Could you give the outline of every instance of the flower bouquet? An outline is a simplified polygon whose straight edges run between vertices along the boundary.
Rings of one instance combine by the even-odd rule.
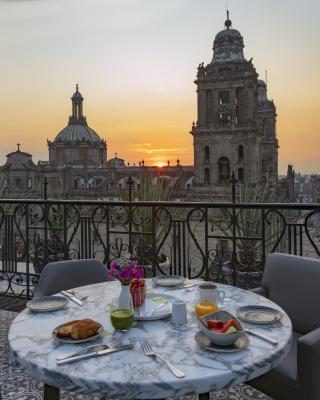
[[[121,284],[121,292],[119,298],[119,308],[127,308],[131,306],[136,306],[135,303],[135,296],[132,296],[130,289],[130,285],[132,281],[139,281],[143,276],[143,272],[137,261],[129,258],[125,257],[118,262],[114,262],[111,266],[110,271],[108,271],[108,277],[110,278],[117,279]]]
[[[111,278],[116,279],[120,281],[122,285],[130,285],[133,279],[139,279],[143,278],[143,272],[137,261],[129,258],[124,257],[118,262],[114,262],[111,266],[110,271],[108,271],[108,277]]]

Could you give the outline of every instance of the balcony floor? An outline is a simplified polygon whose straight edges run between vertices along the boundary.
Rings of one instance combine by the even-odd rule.
[[[42,400],[42,384],[28,377],[20,369],[9,364],[8,355],[8,343],[7,338],[9,326],[17,313],[15,312],[0,309],[0,387],[3,400]],[[211,400],[272,400],[271,398],[246,385],[241,385],[227,390],[211,393]],[[0,308],[2,306],[20,311],[24,308],[25,301],[15,298],[9,298],[5,296],[0,296]],[[75,395],[62,391],[61,400],[96,400],[95,396],[85,395]],[[194,395],[187,398],[190,399],[198,399]]]

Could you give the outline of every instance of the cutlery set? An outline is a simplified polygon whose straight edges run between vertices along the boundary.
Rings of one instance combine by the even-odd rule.
[[[121,351],[133,349],[135,347],[132,343],[124,345],[121,344],[121,339],[117,337],[109,343],[105,345],[99,344],[89,346],[77,351],[59,356],[56,359],[57,365],[63,365],[78,361],[110,354]],[[145,337],[137,338],[145,355],[149,357],[157,358],[162,361],[177,378],[185,378],[185,373],[179,370],[161,355],[153,350],[147,338]],[[83,301],[87,299],[88,296],[80,296],[73,290],[67,290],[60,293],[77,304],[81,306],[83,305]],[[244,328],[243,332],[253,335],[274,345],[280,343],[276,340],[252,329]],[[191,283],[193,284],[177,285],[174,289],[185,289],[189,291],[194,290],[192,289],[200,284],[197,283]],[[166,304],[167,303],[163,303],[161,304],[152,306],[151,314]]]
[[[75,352],[70,353],[66,354],[56,357],[57,365],[65,365],[74,362],[110,354],[121,351],[133,349],[135,347],[132,343],[125,345],[121,345],[121,338],[116,338],[107,345],[92,345]],[[184,378],[186,374],[179,370],[171,364],[171,363],[158,353],[154,352],[147,338],[143,337],[138,338],[141,345],[141,347],[145,355],[148,356],[160,359],[164,364],[168,366],[173,375],[179,378]],[[87,352],[92,349],[94,351]]]
[[[76,295],[69,291],[61,291],[62,296],[63,295],[77,304],[81,306],[83,305],[83,301]]]

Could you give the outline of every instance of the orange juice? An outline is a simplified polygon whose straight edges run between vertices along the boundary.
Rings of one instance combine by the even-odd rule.
[[[197,317],[201,317],[214,312],[218,310],[218,308],[216,304],[215,303],[207,302],[200,302],[196,304],[195,308],[195,312]]]

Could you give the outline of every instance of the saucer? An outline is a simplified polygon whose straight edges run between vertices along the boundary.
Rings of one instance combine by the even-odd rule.
[[[195,336],[195,339],[198,345],[205,349],[209,351],[215,352],[226,353],[231,353],[238,352],[243,350],[247,347],[249,343],[249,339],[247,335],[245,334],[241,335],[241,336],[233,345],[227,346],[219,346],[213,343],[210,339],[203,331],[198,331]]]
[[[279,311],[270,307],[265,306],[253,305],[249,305],[238,308],[237,313],[238,318],[242,319],[243,321],[255,324],[260,324],[262,325],[275,323],[281,320],[284,315]]]
[[[163,319],[170,317],[172,312],[172,305],[173,301],[178,300],[178,298],[173,296],[162,293],[147,293],[145,298],[145,302],[143,306],[135,308],[134,315],[134,319],[138,321],[151,321]],[[162,299],[166,302],[163,307],[159,307],[153,310],[153,306],[157,307],[159,303],[158,303],[152,299]]]
[[[27,302],[26,307],[35,312],[44,312],[55,311],[61,309],[66,305],[68,301],[65,297],[59,296],[43,296],[45,297],[41,297],[30,300],[32,301]]]
[[[176,275],[161,275],[154,277],[153,280],[158,286],[169,287],[180,286],[185,282],[186,278],[182,276]]]

